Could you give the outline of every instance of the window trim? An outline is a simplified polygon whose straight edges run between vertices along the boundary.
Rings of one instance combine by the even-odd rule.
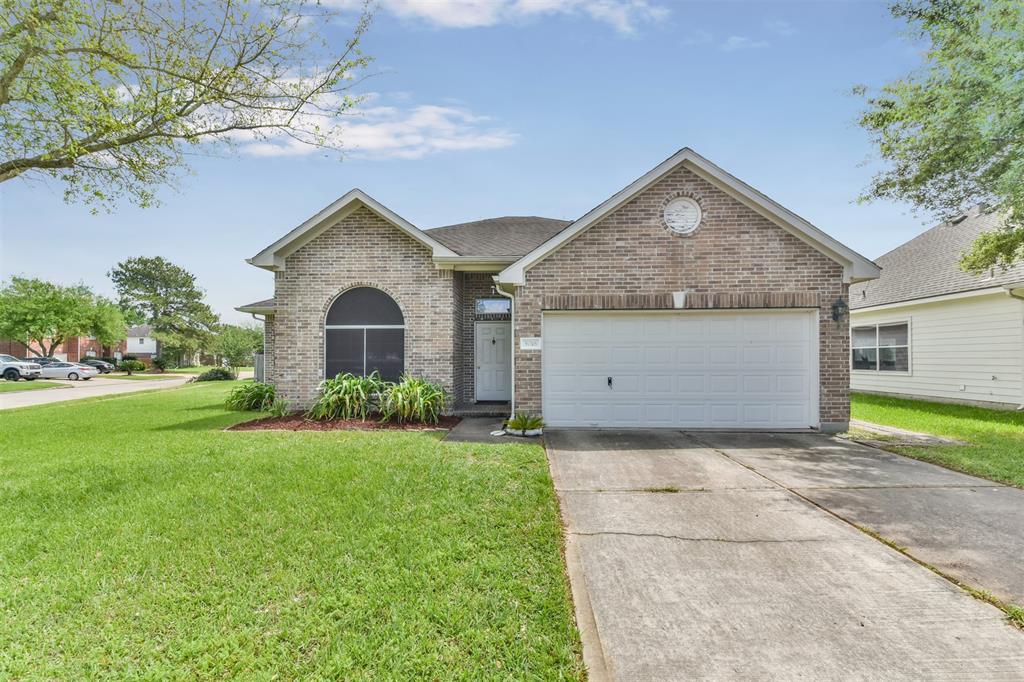
[[[863,323],[858,324],[852,321],[849,328],[849,345],[848,360],[851,373],[876,376],[913,376],[912,333],[912,317],[889,320]],[[854,345],[854,329],[873,326],[875,328],[875,344],[871,346],[863,346],[859,348],[873,348],[876,352],[875,369],[853,368],[853,350],[857,349]],[[883,370],[878,368],[880,357],[879,348],[907,348],[907,370]],[[879,327],[907,325],[907,343],[903,345],[879,346],[878,341]]]

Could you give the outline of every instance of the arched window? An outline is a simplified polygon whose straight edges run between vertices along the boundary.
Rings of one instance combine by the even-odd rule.
[[[330,378],[345,372],[365,376],[377,370],[385,380],[396,381],[404,370],[404,318],[400,309],[392,298],[378,289],[367,287],[350,289],[337,298],[328,311],[325,323],[325,377]]]

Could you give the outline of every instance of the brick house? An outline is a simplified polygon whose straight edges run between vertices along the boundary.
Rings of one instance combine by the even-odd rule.
[[[379,370],[388,379],[406,372],[441,383],[453,394],[458,408],[478,402],[541,414],[551,426],[794,428],[845,429],[849,418],[849,336],[845,315],[849,284],[878,277],[879,267],[689,149],[684,148],[574,222],[525,217],[502,217],[421,231],[360,190],[351,191],[247,261],[274,273],[275,298],[237,308],[266,319],[266,376],[294,406],[309,406],[323,377]]]
[[[89,357],[114,357],[116,353],[123,352],[125,343],[123,341],[114,347],[104,346],[97,340],[91,337],[81,336],[79,337],[70,337],[53,349],[53,357],[60,360],[70,362],[78,362]],[[12,355],[20,358],[37,356],[41,355],[42,351],[37,344],[31,343],[27,345],[19,341],[7,339],[0,339],[0,353]]]

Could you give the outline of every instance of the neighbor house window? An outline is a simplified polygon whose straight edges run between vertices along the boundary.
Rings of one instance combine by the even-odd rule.
[[[909,322],[858,326],[853,328],[851,338],[852,369],[856,370],[904,372],[909,371]]]
[[[475,310],[476,314],[484,315],[509,314],[510,312],[511,301],[506,298],[488,298],[484,299],[477,299],[475,306]]]
[[[325,324],[325,377],[330,378],[343,373],[365,376],[377,370],[384,380],[397,381],[404,370],[404,317],[397,303],[383,291],[368,287],[359,287],[347,291],[337,298],[328,311]]]

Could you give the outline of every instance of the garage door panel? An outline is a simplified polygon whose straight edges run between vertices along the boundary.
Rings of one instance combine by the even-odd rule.
[[[668,375],[648,375],[644,377],[645,382],[644,387],[645,392],[649,395],[653,395],[670,394],[674,393],[674,386],[673,377]]]
[[[803,395],[808,391],[806,377],[800,374],[778,374],[776,377],[776,390],[778,393]]]
[[[612,346],[610,354],[612,363],[616,365],[640,366],[644,360],[635,346],[623,345]]]
[[[742,349],[742,361],[744,366],[766,366],[771,364],[773,360],[773,347],[769,345],[761,346],[747,346]]]
[[[645,364],[652,367],[659,366],[667,368],[671,368],[674,363],[675,352],[671,346],[654,346],[643,348],[642,359]],[[638,360],[641,356],[641,353],[636,353],[634,348],[634,355]]]
[[[812,315],[801,313],[750,313],[611,314],[595,313],[545,315],[543,362],[544,418],[552,426],[637,426],[741,428],[804,427],[815,425],[817,418],[812,405],[817,358],[812,353],[815,328]]]
[[[708,387],[708,393],[715,394],[737,394],[739,387],[739,377],[733,374],[716,374],[709,376]]]
[[[710,417],[711,425],[721,426],[728,425],[736,425],[740,423],[739,416],[740,411],[738,404],[733,402],[727,403],[718,403],[712,402],[710,405]]]
[[[748,395],[753,394],[767,394],[772,392],[773,377],[769,375],[748,375],[743,375],[743,393]]]
[[[680,425],[689,425],[704,424],[708,422],[708,405],[702,402],[684,402],[677,405],[677,423]]]
[[[711,366],[736,366],[738,359],[738,350],[735,346],[717,345],[707,349],[708,364]]]
[[[706,378],[704,374],[688,374],[677,376],[677,392],[681,394],[685,394],[702,393],[706,391]]]
[[[701,367],[705,366],[707,361],[706,354],[706,348],[704,346],[688,345],[676,345],[676,361],[679,366],[696,366]]]
[[[711,340],[719,339],[730,340],[736,339],[739,333],[740,320],[733,316],[713,316],[707,318],[708,336]]]
[[[794,346],[781,346],[777,348],[777,365],[781,367],[805,367],[808,353],[806,347]]]

